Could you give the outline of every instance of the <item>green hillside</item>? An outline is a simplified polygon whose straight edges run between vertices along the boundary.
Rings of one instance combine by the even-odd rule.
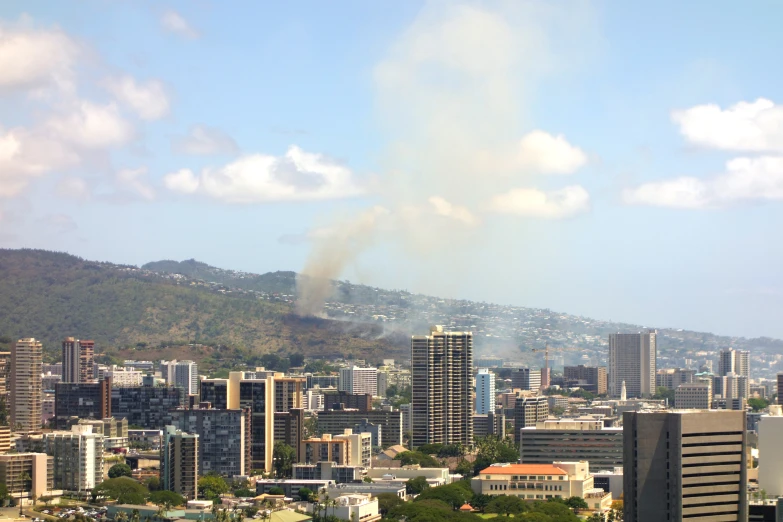
[[[138,358],[161,356],[203,358],[241,357],[252,364],[263,353],[297,353],[328,358],[350,356],[377,360],[390,354],[403,355],[407,347],[403,339],[377,339],[383,332],[371,325],[352,325],[349,330],[339,321],[300,317],[292,313],[291,304],[268,300],[222,287],[153,273],[134,267],[87,261],[67,254],[36,250],[0,250],[0,335],[7,339],[33,337],[43,340],[47,353],[56,354],[63,336],[74,336],[95,339],[99,351]],[[189,342],[208,346],[198,348],[188,347]]]

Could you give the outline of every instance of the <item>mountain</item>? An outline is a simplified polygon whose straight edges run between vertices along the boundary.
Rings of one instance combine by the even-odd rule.
[[[384,335],[380,325],[354,325],[343,321],[300,317],[294,314],[291,303],[271,296],[266,297],[180,276],[161,274],[133,266],[88,261],[68,254],[38,250],[0,250],[0,333],[4,342],[23,337],[34,337],[43,341],[48,354],[57,355],[62,337],[73,336],[95,339],[98,351],[107,351],[120,357],[153,358],[157,356],[225,359],[231,356],[242,357],[252,364],[264,353],[295,354],[328,358],[352,356],[375,360],[385,357],[403,356],[409,348],[405,338]]]

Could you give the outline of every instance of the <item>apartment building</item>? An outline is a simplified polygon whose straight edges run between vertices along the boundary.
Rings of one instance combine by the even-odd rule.
[[[184,406],[185,402],[185,394],[182,388],[170,386],[143,385],[138,387],[111,388],[111,413],[115,418],[126,419],[129,425],[138,426],[144,429],[160,429],[165,426],[168,419],[169,411]]]
[[[338,390],[353,394],[369,394],[372,396],[378,396],[377,387],[377,368],[361,368],[357,366],[353,366],[348,368],[341,368],[340,373]]]
[[[104,438],[102,434],[93,432],[93,427],[89,425],[73,425],[70,431],[59,431],[43,434],[44,452],[52,458],[54,488],[74,493],[78,493],[90,491],[104,480]]]
[[[520,430],[527,427],[534,427],[538,423],[547,419],[549,414],[549,407],[547,397],[543,396],[536,396],[534,397],[521,397],[516,400],[514,412],[514,439],[516,444],[519,445],[521,439]]]
[[[362,411],[356,410],[326,410],[317,413],[318,427],[321,433],[336,435],[343,434],[346,426],[353,426],[364,420],[381,426],[384,444],[398,445],[403,443],[403,416],[401,410],[383,410]]]
[[[42,366],[43,348],[41,343],[33,338],[23,338],[12,345],[11,355],[10,386],[10,418],[12,430],[23,432],[35,432],[41,430],[42,408]]]
[[[173,426],[166,426],[161,439],[160,472],[161,484],[163,489],[178,493],[187,499],[192,500],[197,498],[198,469],[199,459],[199,434],[190,434],[177,429]]]
[[[485,368],[480,368],[475,377],[476,386],[475,401],[475,413],[482,414],[494,413],[496,406],[496,395],[495,374]]]
[[[84,419],[94,419],[101,420],[112,416],[112,379],[108,377],[98,382],[63,382],[55,384],[55,424],[58,429],[67,429],[71,418]]]
[[[21,498],[23,504],[29,504],[33,497],[39,498],[51,494],[54,490],[53,467],[53,458],[43,453],[14,453],[0,455],[0,483],[4,483],[8,492],[17,502]]]
[[[353,433],[352,429],[347,429],[340,435],[325,434],[318,438],[302,440],[300,453],[304,464],[316,464],[324,461],[340,465],[371,467],[372,449],[371,435],[367,433]]]
[[[537,392],[542,388],[541,374],[540,370],[529,368],[519,368],[511,372],[512,388]]]
[[[710,409],[712,404],[713,397],[712,390],[712,380],[680,384],[675,390],[674,406],[679,409]]]
[[[73,337],[67,337],[62,343],[62,382],[69,383],[90,382],[94,380],[94,341],[90,340],[80,340]]]

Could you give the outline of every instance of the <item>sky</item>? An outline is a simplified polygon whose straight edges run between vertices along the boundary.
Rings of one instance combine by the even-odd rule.
[[[779,2],[421,2],[417,1],[263,2],[147,2],[84,0],[76,2],[0,2],[0,247],[66,251],[85,258],[140,265],[151,260],[193,258],[221,267],[260,273],[281,270],[442,296],[535,307],[652,327],[674,327],[740,336],[783,337],[783,241],[783,71],[778,64],[783,35],[778,29],[783,7]],[[324,297],[316,287],[302,290],[306,311],[315,311]]]

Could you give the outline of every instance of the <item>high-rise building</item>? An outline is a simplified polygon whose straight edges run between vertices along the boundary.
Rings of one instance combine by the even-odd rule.
[[[129,425],[139,426],[144,429],[162,429],[166,424],[169,411],[185,405],[185,397],[183,388],[168,386],[154,386],[150,384],[135,387],[111,388],[111,411],[113,416],[120,419],[126,419]]]
[[[10,384],[8,380],[11,363],[11,352],[0,351],[0,399],[6,401],[7,404]]]
[[[94,380],[94,341],[90,340],[80,340],[73,337],[67,337],[62,343],[62,382],[67,383],[71,383],[90,382]]]
[[[434,443],[471,445],[473,441],[472,413],[472,388],[473,336],[471,332],[445,332],[442,326],[434,326],[427,336],[412,336],[411,340],[413,432],[412,437],[412,446],[417,447],[429,443]]]
[[[777,404],[783,405],[783,372],[777,374],[777,386],[776,390],[777,396]]]
[[[549,406],[547,397],[542,396],[517,398],[514,411],[514,437],[515,443],[519,446],[521,438],[520,429],[528,427],[535,427],[537,423],[546,420],[549,414]]]
[[[339,390],[354,394],[370,394],[373,396],[378,396],[377,387],[377,368],[361,368],[353,365],[353,367],[340,369]]]
[[[91,425],[73,425],[71,431],[46,433],[43,437],[44,451],[53,458],[53,472],[54,488],[76,493],[90,491],[104,480],[104,436],[100,433],[94,433]]]
[[[25,432],[39,431],[41,427],[42,411],[42,382],[41,378],[42,370],[42,344],[33,338],[24,338],[13,344],[11,353],[10,390],[10,417],[12,429]]]
[[[161,361],[160,365],[161,373],[163,377],[168,385],[183,388],[186,395],[197,395],[199,391],[198,367],[196,363],[192,361],[186,360],[180,361],[174,360],[172,361]]]
[[[744,377],[744,388],[739,397],[749,398],[750,372],[750,356],[749,351],[740,351],[729,348],[720,352],[719,361],[719,366],[718,370],[721,377],[734,374],[740,377]],[[722,394],[725,396],[725,392]]]
[[[26,504],[30,502],[32,497],[41,498],[54,489],[53,478],[53,458],[43,453],[10,453],[0,455],[0,483],[4,484],[9,494],[16,503],[22,496],[22,502]]]
[[[368,411],[372,410],[372,402],[373,398],[371,394],[354,394],[343,391],[324,390],[322,394],[323,400],[323,409],[358,409],[361,411]]]
[[[476,376],[476,385],[475,412],[479,414],[495,413],[496,394],[495,383],[495,374],[484,368],[480,368]]]
[[[199,436],[195,434],[189,434],[177,429],[173,426],[165,426],[161,440],[160,471],[161,485],[164,490],[173,491],[190,500],[195,499],[197,495],[199,452]]]
[[[556,419],[542,420],[531,427],[525,427],[520,430],[520,461],[526,463],[540,463],[547,464],[557,460],[570,459],[589,462],[591,468],[597,470],[607,470],[623,464],[623,429],[616,427],[605,428],[602,420]]]
[[[176,410],[169,413],[170,425],[183,432],[198,435],[199,477],[212,471],[230,478],[239,475],[249,475],[251,471],[251,422],[249,410],[240,409],[217,410],[213,409],[191,409],[187,410]]]
[[[58,429],[66,429],[71,418],[101,420],[112,416],[112,389],[111,378],[106,378],[97,382],[84,382],[56,383],[55,388],[55,424]]]
[[[488,436],[496,437],[501,440],[505,439],[506,434],[505,427],[506,416],[502,413],[498,413],[490,412],[486,414],[474,414],[473,418],[474,430],[474,437],[477,439]]]
[[[343,434],[346,426],[352,426],[365,420],[381,426],[384,444],[393,445],[403,444],[403,414],[401,410],[380,410],[364,411],[345,409],[347,410],[325,410],[317,413],[318,429],[321,433],[336,435]]]
[[[601,395],[607,393],[607,371],[606,367],[595,367],[580,365],[576,366],[564,366],[564,379],[567,386],[577,386],[581,387],[587,391]]]
[[[324,434],[318,438],[306,439],[301,442],[301,462],[305,464],[316,464],[323,461],[329,461],[341,465],[359,466],[370,467],[372,452],[371,435],[367,433],[354,433],[350,428],[338,435]]]
[[[656,376],[656,387],[664,387],[671,390],[675,390],[680,384],[689,384],[694,382],[696,371],[694,370],[678,368],[665,368],[657,371]]]
[[[512,388],[517,389],[528,390],[537,392],[542,387],[541,376],[541,371],[528,368],[519,368],[511,372]]]
[[[680,384],[675,390],[674,406],[679,409],[710,409],[712,404],[713,395],[712,390],[712,380]]]
[[[624,449],[624,521],[629,522],[699,520],[722,521],[743,521],[748,519],[746,456],[746,417],[744,411],[704,411],[681,410],[664,412],[625,412],[623,417]]]
[[[651,397],[655,392],[656,376],[656,340],[657,332],[653,329],[646,332],[629,334],[618,333],[609,335],[609,394],[614,397],[620,397],[622,384],[625,381],[627,398]]]

